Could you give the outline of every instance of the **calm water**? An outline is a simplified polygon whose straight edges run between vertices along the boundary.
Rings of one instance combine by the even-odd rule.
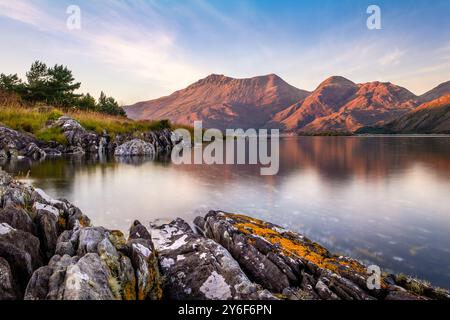
[[[204,215],[210,208],[246,214],[264,219],[305,234],[336,252],[351,255],[365,261],[380,265],[382,269],[411,274],[443,287],[450,288],[450,137],[307,137],[282,139],[280,173],[273,177],[261,177],[257,166],[174,166],[169,161],[120,163],[109,160],[97,161],[73,158],[46,161],[32,164],[24,162],[6,164],[6,169],[24,177],[29,170],[29,181],[35,186],[42,188],[55,197],[64,197],[76,204],[98,225],[126,231],[133,220],[152,221],[159,219],[164,221],[180,216],[190,221],[197,215]]]

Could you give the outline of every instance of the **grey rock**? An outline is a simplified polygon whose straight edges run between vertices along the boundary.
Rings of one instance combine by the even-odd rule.
[[[44,266],[36,270],[33,274],[29,282],[25,292],[24,300],[46,300],[49,289],[49,281],[51,276],[53,272],[52,268],[48,266]]]
[[[94,253],[89,253],[84,256],[76,263],[67,267],[64,285],[64,291],[63,300],[114,300],[115,297],[110,287],[109,281],[111,276],[105,263],[100,258],[98,254]]]
[[[137,300],[158,300],[162,298],[162,277],[160,273],[157,256],[149,232],[139,221],[135,221],[130,230],[130,235],[127,244],[130,254],[129,254],[133,266],[136,271],[137,291]]]
[[[14,277],[14,281],[18,282],[20,293],[23,294],[30,278],[32,277],[33,271],[42,266],[42,259],[40,255],[40,243],[38,238],[30,234],[30,233],[15,229],[5,223],[0,223],[0,257],[7,261],[12,271]]]
[[[202,230],[207,237],[216,241],[227,249],[253,281],[261,285],[272,292],[281,293],[284,289],[292,286],[297,288],[301,281],[301,272],[303,265],[301,261],[296,261],[286,256],[272,244],[255,235],[245,235],[237,230],[220,212],[209,212],[204,219],[196,219],[194,223]]]
[[[156,150],[154,145],[148,142],[138,139],[134,139],[127,142],[117,147],[115,151],[115,156],[119,157],[130,156],[156,156]]]
[[[194,233],[190,226],[180,218],[169,224],[152,228],[151,232],[153,242],[160,258],[161,269],[167,280],[165,292],[167,298],[177,300],[190,299],[203,300],[254,299],[274,299],[273,295],[250,281],[227,250],[212,240],[205,238]]]
[[[16,206],[9,205],[4,208],[0,210],[0,223],[5,223],[16,229],[20,230],[36,235],[36,228],[28,212],[21,208]]]
[[[20,299],[20,290],[17,283],[16,279],[15,279],[9,264],[6,260],[0,257],[0,300],[16,300]]]

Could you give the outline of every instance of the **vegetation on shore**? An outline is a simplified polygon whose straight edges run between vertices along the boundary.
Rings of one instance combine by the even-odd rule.
[[[78,121],[85,129],[101,134],[105,131],[113,138],[119,134],[133,134],[138,135],[143,132],[154,130],[185,128],[191,131],[193,129],[185,126],[172,125],[168,120],[151,121],[147,120],[135,121],[127,118],[124,110],[119,105],[114,98],[108,96],[102,92],[98,100],[89,94],[78,94],[74,92],[80,88],[81,83],[75,81],[71,70],[59,64],[49,68],[46,64],[36,60],[32,65],[30,69],[26,74],[26,82],[19,78],[17,74],[0,74],[0,124],[15,130],[32,134],[39,140],[46,142],[53,141],[63,144],[67,141],[61,129],[48,125],[53,121],[64,115],[69,116]]]
[[[14,95],[16,101],[33,105],[41,103],[58,107],[64,109],[68,108],[87,111],[92,111],[120,116],[126,116],[126,113],[113,97],[109,97],[102,91],[98,100],[89,94],[79,94],[74,92],[81,88],[81,82],[76,82],[71,70],[62,65],[56,65],[50,68],[44,63],[40,61],[35,61],[26,74],[26,82],[19,78],[17,74],[0,74],[0,90],[8,94]]]
[[[113,137],[119,134],[129,134],[145,132],[152,130],[161,130],[167,128],[175,130],[176,126],[172,126],[168,120],[152,121],[134,121],[123,117],[108,115],[93,111],[75,110],[63,110],[53,107],[41,106],[27,107],[20,105],[0,105],[0,124],[15,130],[32,134],[38,139],[42,141],[53,141],[61,143],[65,143],[65,138],[60,128],[50,127],[49,123],[64,115],[69,116],[76,120],[86,129],[101,134],[105,131]]]

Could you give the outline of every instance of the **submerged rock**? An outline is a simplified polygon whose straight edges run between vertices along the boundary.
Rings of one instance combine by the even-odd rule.
[[[217,243],[194,233],[190,226],[179,218],[172,223],[159,227],[155,227],[151,230],[152,238],[160,259],[161,269],[167,281],[165,287],[166,298],[178,300],[190,300],[194,299],[201,300],[208,299],[217,300],[240,299],[274,299],[273,295],[251,282],[227,250]]]

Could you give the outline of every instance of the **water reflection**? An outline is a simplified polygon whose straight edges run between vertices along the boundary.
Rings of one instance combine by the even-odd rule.
[[[99,225],[126,230],[134,218],[146,221],[158,219],[167,220],[180,216],[189,220],[212,209],[240,212],[269,220],[294,230],[299,231],[339,252],[346,253],[395,271],[408,273],[429,280],[438,285],[450,287],[450,202],[447,197],[450,192],[450,137],[309,137],[283,139],[280,144],[280,173],[276,176],[260,176],[259,166],[173,166],[166,155],[156,160],[136,159],[117,162],[112,159],[95,159],[75,158],[48,160],[39,163],[19,162],[4,164],[8,171],[16,173],[55,196],[67,198],[75,203]]]

